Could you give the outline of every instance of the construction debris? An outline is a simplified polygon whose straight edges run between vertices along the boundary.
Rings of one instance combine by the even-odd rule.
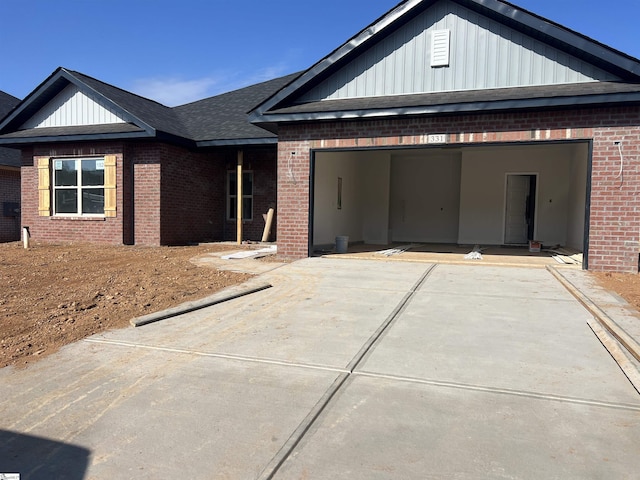
[[[552,249],[545,249],[545,251],[554,254],[552,257],[555,261],[561,264],[576,265],[582,265],[583,261],[583,253],[575,253],[563,248],[554,248]]]
[[[416,244],[408,244],[410,245],[406,245],[389,249],[377,252],[374,252],[380,255],[383,255],[388,257],[394,255],[407,251],[417,246]]]
[[[259,258],[264,257],[269,255],[273,255],[277,253],[277,245],[271,245],[271,246],[257,250],[252,250],[242,251],[220,257],[221,259],[228,260],[238,259]]]
[[[482,250],[479,245],[475,245],[472,251],[463,257],[467,260],[481,260],[483,259],[482,254],[481,255]]]

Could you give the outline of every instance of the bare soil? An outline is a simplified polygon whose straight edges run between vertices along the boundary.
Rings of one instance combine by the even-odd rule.
[[[132,318],[168,308],[190,300],[202,298],[224,288],[246,281],[251,275],[218,270],[214,268],[194,265],[188,260],[201,254],[230,249],[229,245],[213,244],[198,246],[168,247],[101,246],[82,244],[32,244],[30,249],[25,250],[20,242],[0,244],[0,367],[11,365],[23,366],[54,352],[63,346],[99,332],[127,326]]]
[[[621,273],[597,272],[595,276],[601,286],[608,290],[616,293],[622,297],[637,310],[640,310],[640,275],[637,274]]]

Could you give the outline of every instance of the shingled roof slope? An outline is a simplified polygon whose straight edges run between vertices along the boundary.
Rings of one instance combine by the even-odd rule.
[[[158,131],[179,137],[186,138],[191,138],[189,131],[183,124],[173,109],[157,102],[119,88],[96,79],[76,71],[68,71],[70,73],[95,91],[112,101],[129,113],[151,126]]]
[[[173,109],[182,123],[189,130],[192,139],[198,142],[208,142],[251,139],[277,139],[275,135],[248,122],[247,112],[298,77],[302,73],[299,72],[198,101],[177,107]]]
[[[19,167],[21,164],[21,158],[20,151],[6,148],[0,148],[0,165]],[[19,99],[0,90],[0,120],[12,110],[20,101]]]

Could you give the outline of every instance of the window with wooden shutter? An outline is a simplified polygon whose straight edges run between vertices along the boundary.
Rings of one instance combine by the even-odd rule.
[[[116,202],[117,198],[116,193],[116,155],[106,155],[104,159],[104,213],[105,217],[116,217]]]
[[[50,157],[35,157],[35,161],[38,171],[38,208],[39,216],[51,216],[51,201],[50,178]]]
[[[108,155],[103,157],[69,158],[52,158],[49,162],[51,167],[49,171],[51,176],[47,183],[43,180],[42,184],[49,183],[51,203],[50,208],[54,216],[85,216],[116,217],[116,155]]]

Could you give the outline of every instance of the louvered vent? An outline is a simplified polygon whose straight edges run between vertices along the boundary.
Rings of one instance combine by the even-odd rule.
[[[431,67],[444,67],[449,66],[450,58],[450,29],[445,29],[443,30],[436,30],[432,33],[431,56]]]

